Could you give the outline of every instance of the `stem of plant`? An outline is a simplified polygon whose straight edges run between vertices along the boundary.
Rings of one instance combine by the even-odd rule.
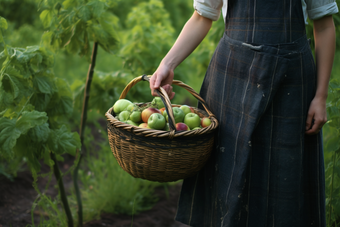
[[[73,220],[70,208],[68,202],[62,178],[60,172],[56,157],[54,153],[52,151],[50,154],[51,158],[54,162],[54,167],[53,165],[54,173],[54,174],[58,183],[59,191],[60,191],[60,195],[65,211],[68,221],[68,227],[73,227]]]
[[[88,72],[84,91],[83,106],[81,118],[80,131],[80,135],[81,145],[83,148],[84,140],[84,131],[86,123],[87,118],[87,114],[88,102],[90,95],[90,89],[93,76],[96,59],[97,54],[98,44],[97,42],[94,42],[92,52],[91,61]],[[77,199],[78,209],[78,218],[79,226],[82,227],[83,225],[83,213],[81,197],[80,192],[78,185],[78,172],[79,168],[82,158],[82,151],[77,150],[77,154],[75,155],[80,155],[79,160],[76,167],[75,167],[73,180],[74,182],[75,191]]]

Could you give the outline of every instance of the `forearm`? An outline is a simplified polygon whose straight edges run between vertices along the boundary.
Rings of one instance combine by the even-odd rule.
[[[332,16],[327,16],[325,17],[314,21],[314,28],[315,50],[315,54],[317,70],[317,88],[315,97],[326,100],[328,92],[328,86],[332,68],[334,58],[335,48],[335,30],[333,21]]]
[[[165,64],[173,70],[188,56],[189,56],[201,42],[209,31],[212,24],[212,20],[201,16],[195,11],[191,18],[187,22],[183,28],[181,32],[173,46],[168,53],[162,60],[161,64]]]

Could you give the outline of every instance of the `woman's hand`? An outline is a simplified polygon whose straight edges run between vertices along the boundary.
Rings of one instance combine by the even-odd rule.
[[[150,79],[150,86],[151,92],[153,96],[158,96],[155,90],[162,86],[162,87],[167,93],[170,99],[174,98],[175,92],[172,91],[172,84],[174,76],[174,74],[173,70],[169,67],[163,64],[160,64],[160,65],[156,71],[152,76]]]
[[[311,103],[309,109],[306,122],[306,129],[305,134],[310,135],[314,135],[320,132],[321,129],[323,125],[327,122],[326,103],[326,99],[320,98],[314,98]]]

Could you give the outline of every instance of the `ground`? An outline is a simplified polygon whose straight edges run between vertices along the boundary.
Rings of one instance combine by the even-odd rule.
[[[0,177],[0,227],[24,227],[32,223],[31,214],[32,205],[37,195],[37,193],[32,186],[33,179],[30,171],[27,168],[27,170],[19,172],[13,182],[4,177]],[[173,186],[169,187],[169,198],[167,198],[163,187],[156,189],[156,192],[159,197],[159,200],[152,209],[139,214],[132,217],[128,215],[102,214],[101,219],[89,222],[83,226],[87,227],[105,226],[107,227],[182,227],[187,226],[173,220],[176,212],[176,208],[181,185],[178,184]],[[48,195],[53,196],[57,195],[56,182],[53,175],[51,184],[46,193]],[[65,175],[64,180],[65,188],[68,188],[72,186],[72,179],[70,175]],[[42,190],[47,183],[48,177],[38,179],[38,187]],[[61,171],[65,171],[70,167],[66,160],[65,162],[59,164]],[[42,172],[49,172],[49,167],[42,165]],[[38,225],[39,213],[35,212],[35,217],[36,223]]]

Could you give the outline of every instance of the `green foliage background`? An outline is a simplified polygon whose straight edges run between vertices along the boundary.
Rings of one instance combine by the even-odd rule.
[[[33,52],[42,59],[49,59],[48,71],[50,75],[43,76],[56,78],[56,86],[63,86],[70,89],[69,93],[73,101],[72,108],[68,109],[69,115],[63,120],[75,130],[79,127],[84,87],[90,60],[91,48],[94,40],[102,41],[98,53],[94,78],[92,82],[89,111],[97,113],[92,115],[90,121],[95,121],[99,118],[104,118],[104,114],[119,97],[124,87],[134,78],[143,74],[152,74],[177,37],[186,21],[193,14],[192,0],[81,0],[0,0],[0,16],[6,19],[8,25],[7,30],[0,26],[4,41],[8,45],[15,48],[10,49],[12,56],[15,50],[24,53]],[[328,102],[329,123],[324,126],[325,161],[326,169],[327,216],[329,225],[340,223],[340,156],[340,125],[339,121],[340,111],[339,95],[340,67],[340,54],[339,50],[340,42],[340,15],[333,16],[336,25],[337,41],[337,47]],[[175,71],[175,78],[184,82],[198,91],[203,80],[207,66],[218,42],[224,31],[224,24],[222,16],[218,21],[214,22],[211,30],[202,43]],[[147,82],[138,84],[129,91],[127,98],[136,102],[150,102],[152,98]],[[13,162],[3,162],[0,156],[0,173],[9,177],[14,176],[22,161],[13,156]],[[196,106],[197,102],[189,93],[182,89],[175,87],[176,96],[172,102]],[[308,37],[313,39],[313,21],[306,26]],[[46,119],[40,113],[42,121],[37,120],[37,126],[45,128]],[[39,82],[42,75],[36,77],[38,89],[44,90],[43,82],[39,87]],[[4,48],[4,44],[0,42],[0,53]],[[11,124],[2,120],[0,125]],[[0,113],[5,116],[4,109],[0,109]],[[101,27],[105,27],[107,32],[102,32]],[[32,100],[37,100],[37,94]],[[1,64],[5,61],[2,57]],[[56,18],[62,18],[59,22]],[[22,128],[24,134],[26,129]]]

